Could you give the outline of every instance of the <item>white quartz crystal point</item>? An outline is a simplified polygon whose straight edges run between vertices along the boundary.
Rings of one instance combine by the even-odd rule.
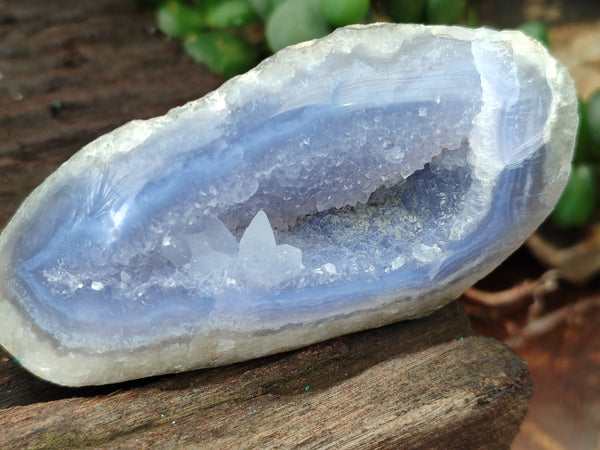
[[[246,274],[252,282],[262,286],[271,286],[279,284],[296,276],[303,268],[301,250],[290,245],[276,245],[275,237],[267,216],[261,209],[248,226],[239,243],[239,256],[241,264],[240,270]]]
[[[344,334],[430,313],[450,301],[490,271],[523,242],[552,210],[568,178],[578,119],[575,89],[567,71],[542,45],[518,32],[438,26],[375,24],[340,28],[327,37],[284,49],[244,75],[232,79],[208,95],[151,120],[130,122],[90,143],[57,170],[25,200],[0,237],[0,344],[34,374],[63,385],[105,384],[152,375],[226,364],[295,348]]]

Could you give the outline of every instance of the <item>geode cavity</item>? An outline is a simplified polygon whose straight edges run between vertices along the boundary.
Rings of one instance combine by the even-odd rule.
[[[41,377],[66,385],[102,384],[150,375],[229,363],[306,345],[338,335],[429,313],[456,297],[516,249],[551,211],[567,180],[577,124],[575,91],[566,70],[539,44],[518,32],[409,25],[378,24],[343,28],[325,38],[284,49],[248,73],[231,80],[207,96],[152,120],[131,122],[89,144],[55,172],[23,204],[0,237],[0,343],[28,369]]]

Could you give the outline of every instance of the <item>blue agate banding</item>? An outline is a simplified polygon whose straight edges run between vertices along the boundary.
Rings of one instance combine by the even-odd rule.
[[[224,364],[294,348],[343,334],[429,313],[456,297],[516,249],[550,212],[567,180],[577,124],[575,91],[566,70],[540,45],[518,32],[410,25],[378,24],[343,28],[325,38],[285,49],[207,96],[149,121],[134,121],[92,142],[57,170],[23,204],[0,237],[0,311],[9,323],[0,333],[0,343],[34,373],[63,385],[102,384],[156,374]]]

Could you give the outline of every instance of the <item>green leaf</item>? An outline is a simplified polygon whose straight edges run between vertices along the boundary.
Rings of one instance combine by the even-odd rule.
[[[591,134],[587,116],[587,110],[586,106],[581,99],[578,98],[578,104],[579,126],[577,132],[574,160],[574,164],[589,163],[593,162],[594,158],[595,146]]]
[[[253,23],[259,19],[253,7],[248,0],[196,0],[198,10],[204,17],[207,27],[212,28],[220,28],[244,26]]]
[[[466,0],[428,0],[426,7],[426,22],[432,24],[445,24],[450,25],[457,24],[463,16],[466,6]]]
[[[598,194],[593,171],[588,165],[574,165],[565,189],[556,206],[551,216],[551,220],[556,226],[565,228],[570,227],[583,226],[589,221],[594,212]]]
[[[196,31],[201,30],[205,27],[205,22],[203,16],[193,9],[182,3],[177,1],[169,1],[157,9],[156,16],[157,27],[165,34],[169,36],[181,39]]]
[[[480,26],[477,11],[473,6],[469,5],[467,8],[467,26],[475,28]]]
[[[287,46],[316,38],[323,37],[331,31],[330,27],[320,11],[318,0],[286,0],[277,7],[268,18],[266,25],[265,34],[267,43],[271,51],[275,52]]]
[[[595,91],[589,99],[585,107],[585,117],[586,123],[589,128],[589,130],[591,141],[590,145],[593,146],[593,156],[600,162],[600,89]]]
[[[369,9],[369,0],[320,0],[319,2],[321,11],[326,20],[332,25],[339,27],[361,22],[365,17]]]
[[[237,34],[221,31],[215,31],[213,32],[195,33],[188,38],[184,43],[184,50],[197,62],[203,63],[212,71],[228,78],[247,71],[257,64],[260,56],[257,48],[252,45],[245,39]]]
[[[394,22],[407,23],[420,23],[424,21],[425,11],[427,0],[383,0],[383,8]]]
[[[248,0],[253,7],[256,13],[264,20],[268,18],[273,11],[277,6],[286,0]]]
[[[534,38],[539,41],[545,46],[549,48],[548,30],[547,26],[543,23],[538,21],[527,21],[522,24],[519,28],[520,31],[529,36]]]

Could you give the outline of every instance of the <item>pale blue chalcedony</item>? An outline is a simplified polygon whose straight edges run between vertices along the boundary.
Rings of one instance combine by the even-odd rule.
[[[517,32],[409,25],[378,24],[340,29],[325,38],[285,49],[203,98],[149,121],[133,121],[89,144],[48,178],[23,204],[0,237],[0,343],[35,374],[65,385],[103,384],[156,374],[224,364],[306,345],[338,335],[429,313],[456,297],[516,249],[550,212],[567,181],[577,125],[575,90],[566,70],[540,45]]]

